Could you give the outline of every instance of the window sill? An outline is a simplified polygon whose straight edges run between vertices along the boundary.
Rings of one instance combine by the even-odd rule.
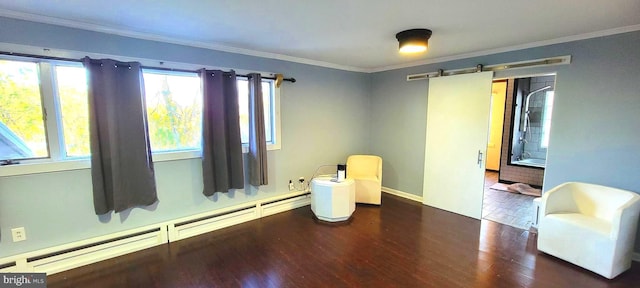
[[[282,149],[280,144],[267,144],[266,149],[268,151],[273,151]],[[242,152],[243,154],[247,154],[249,151],[249,145],[247,144],[243,144],[242,147]]]
[[[197,150],[193,150],[191,151],[161,152],[152,154],[153,162],[161,162],[181,160],[200,158],[201,158],[201,151]]]
[[[19,164],[3,166],[0,167],[0,177],[25,175],[55,172],[76,170],[89,169],[91,168],[91,163],[90,159],[86,158],[85,159],[61,161],[39,162],[23,163]],[[188,159],[201,158],[200,151],[183,151],[181,152],[169,152],[153,154],[153,162],[162,162]]]
[[[87,169],[91,169],[91,164],[90,159],[79,159],[77,160],[56,161],[46,162],[36,162],[16,164],[14,165],[0,166],[0,177],[15,176],[24,175],[45,173]],[[165,152],[152,154],[153,162],[162,162],[201,158],[201,151],[181,151],[179,152]],[[266,146],[268,151],[279,150],[281,145],[270,144]],[[248,146],[243,146],[243,153],[248,153]]]
[[[73,170],[88,169],[91,167],[89,159],[83,159],[81,160],[72,160],[66,161],[46,162],[26,163],[4,166],[0,167],[0,177],[44,173]]]

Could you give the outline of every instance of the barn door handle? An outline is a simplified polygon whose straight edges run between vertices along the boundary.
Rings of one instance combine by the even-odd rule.
[[[481,168],[482,166],[483,154],[481,150],[479,150],[478,153],[477,163]]]

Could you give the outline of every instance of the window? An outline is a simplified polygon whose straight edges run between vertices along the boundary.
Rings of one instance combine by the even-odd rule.
[[[143,73],[146,97],[147,113],[151,146],[154,153],[163,152],[171,152],[189,150],[199,150],[201,146],[202,124],[202,96],[200,80],[197,74],[193,73],[176,72],[150,69],[145,69]],[[265,124],[265,135],[270,148],[274,149],[277,119],[276,114],[276,92],[274,81],[269,79],[264,79],[262,83]],[[249,125],[248,93],[248,79],[239,77],[237,81],[241,134],[241,140],[244,145],[248,144]]]
[[[55,66],[55,77],[62,124],[62,140],[65,153],[63,158],[86,157],[90,155],[88,109],[87,83],[86,78],[86,70],[80,66]]]
[[[200,81],[198,74],[146,69],[143,72],[145,86],[147,113],[151,146],[153,152],[166,152],[188,150],[199,150],[201,146],[202,124],[202,95]],[[268,144],[275,145],[274,133],[276,121],[275,116],[275,87],[273,80],[265,79],[262,83],[265,124],[265,134]],[[237,81],[241,134],[242,144],[248,144],[249,124],[248,93],[248,80],[240,77]]]
[[[45,125],[40,85],[38,64],[31,62],[0,60],[0,160],[17,159],[45,158],[49,156],[47,144]]]
[[[13,57],[6,60],[0,60],[0,160],[27,160],[47,158],[54,160],[62,160],[75,157],[86,157],[89,153],[87,92],[85,71],[79,63],[70,63],[55,61],[32,62],[24,60],[13,60],[19,57]]]
[[[143,72],[150,142],[153,152],[189,150],[198,150],[201,146],[202,124],[202,97],[200,79],[196,73],[180,73],[145,69]]]
[[[547,91],[546,93],[545,102],[543,110],[542,129],[542,135],[540,144],[542,148],[547,148],[549,143],[550,128],[552,116],[552,112],[554,97],[554,91]]]
[[[23,163],[40,163],[45,162],[58,165],[51,169],[13,166],[18,172],[0,169],[0,175],[14,175],[70,169],[86,168],[88,164],[76,164],[64,160],[87,159],[90,154],[89,115],[86,69],[78,62],[51,60],[14,56],[0,56],[0,161],[13,160]],[[202,126],[202,96],[200,79],[197,73],[180,72],[151,69],[143,69],[146,108],[151,148],[158,161],[189,157],[197,157],[201,146]],[[279,149],[279,93],[274,80],[262,79],[266,140],[270,150]],[[242,144],[248,145],[248,80],[243,77],[237,77]],[[184,154],[170,152],[189,152]]]
[[[275,144],[276,141],[273,138],[273,132],[276,120],[274,117],[275,111],[275,105],[273,105],[275,98],[274,80],[263,79],[262,82],[263,102],[265,123],[265,137],[268,144]],[[249,144],[249,98],[248,79],[238,79],[237,84],[239,97],[240,115],[241,139],[243,144]]]

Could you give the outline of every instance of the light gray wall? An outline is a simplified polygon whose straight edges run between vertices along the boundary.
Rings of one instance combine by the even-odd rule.
[[[445,69],[473,67],[477,64],[486,65],[565,55],[572,55],[572,63],[568,65],[514,70],[496,73],[496,78],[530,75],[557,71],[556,89],[548,157],[543,191],[567,181],[579,181],[595,183],[640,192],[640,151],[640,48],[640,31],[628,33],[486,56],[377,73],[372,76],[372,123],[373,127],[371,152],[382,156],[384,160],[383,186],[421,196],[422,191],[428,81],[405,82],[405,76],[409,74],[435,71],[440,68]],[[636,242],[636,251],[640,251],[640,235]]]
[[[573,62],[558,76],[554,106],[550,144],[547,155],[549,159],[545,182],[545,190],[567,181],[583,181],[612,186],[640,192],[640,154],[638,150],[640,143],[640,32],[630,33],[575,43],[572,50]]]
[[[288,62],[135,39],[4,18],[0,18],[0,42],[70,50],[136,57],[250,70],[278,72],[297,79],[296,83],[285,82],[281,91],[282,149],[268,152],[269,185],[260,187],[259,191],[246,184],[247,190],[226,194],[217,193],[214,197],[206,198],[202,195],[202,181],[200,159],[159,162],[155,163],[159,204],[150,210],[134,209],[128,215],[121,213],[101,221],[93,212],[90,169],[8,177],[0,177],[0,258],[7,256],[152,224],[259,199],[288,193],[288,180],[304,176],[308,180],[319,165],[345,162],[349,154],[368,153],[370,101],[367,88],[370,80],[368,75]],[[26,227],[28,241],[12,243],[10,228]]]
[[[371,150],[373,154],[380,155],[383,159],[383,186],[420,196],[423,186],[424,165],[426,130],[426,118],[428,81],[406,81],[406,75],[420,72],[431,71],[418,68],[404,69],[372,74],[371,112],[373,116],[371,120],[372,130],[371,137]]]

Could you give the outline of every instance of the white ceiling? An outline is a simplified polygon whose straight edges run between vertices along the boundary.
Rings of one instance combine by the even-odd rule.
[[[640,0],[531,0],[460,0],[456,1],[434,0],[328,0],[320,1],[298,0],[97,0],[0,0],[0,16],[30,20],[122,35],[280,59],[356,71],[377,71],[530,47],[629,31],[640,30]],[[427,28],[433,30],[428,53],[411,56],[399,55],[395,33],[410,28]]]

